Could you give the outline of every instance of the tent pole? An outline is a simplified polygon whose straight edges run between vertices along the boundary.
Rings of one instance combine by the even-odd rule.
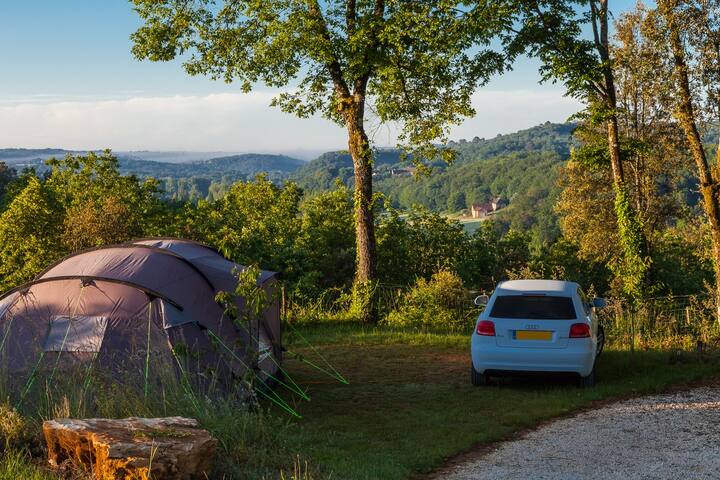
[[[144,399],[147,400],[148,391],[149,373],[150,356],[151,338],[151,328],[152,310],[153,300],[149,298],[148,307],[147,332],[146,355],[145,363],[144,382]]]

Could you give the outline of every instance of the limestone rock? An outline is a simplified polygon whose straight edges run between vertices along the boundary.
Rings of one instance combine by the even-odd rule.
[[[154,418],[131,418],[123,419],[57,419],[43,422],[43,431],[48,447],[50,465],[58,466],[68,461],[78,464],[93,472],[96,480],[191,480],[207,478],[212,468],[217,442],[207,431],[200,428],[197,420],[180,417]]]

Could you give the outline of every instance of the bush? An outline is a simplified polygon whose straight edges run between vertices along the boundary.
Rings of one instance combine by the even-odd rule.
[[[469,292],[465,288],[461,279],[456,273],[448,270],[442,270],[432,275],[430,280],[420,278],[414,287],[405,293],[402,298],[399,307],[389,313],[386,319],[386,323],[391,326],[419,328],[423,330],[440,329],[455,331],[464,331],[471,325],[472,312]]]
[[[0,438],[3,443],[5,451],[7,451],[22,437],[25,430],[26,424],[25,420],[18,411],[7,403],[0,404]]]

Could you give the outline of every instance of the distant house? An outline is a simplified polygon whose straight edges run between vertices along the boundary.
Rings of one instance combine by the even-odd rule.
[[[501,197],[496,197],[492,199],[491,204],[493,211],[494,212],[498,210],[507,206],[507,202]]]
[[[501,197],[494,197],[490,202],[478,203],[473,203],[471,207],[471,212],[472,218],[482,218],[487,216],[507,206],[507,202]]]
[[[482,218],[486,216],[493,211],[492,204],[488,202],[483,203],[472,203],[471,210],[472,218]]]
[[[404,167],[392,168],[391,171],[391,175],[394,176],[408,176],[413,175],[415,174],[417,169],[413,166],[408,166],[410,167]]]

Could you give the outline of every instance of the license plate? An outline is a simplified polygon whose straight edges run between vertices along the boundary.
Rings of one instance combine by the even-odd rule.
[[[514,339],[519,340],[543,340],[548,341],[552,340],[552,332],[550,331],[519,330],[514,332]]]

